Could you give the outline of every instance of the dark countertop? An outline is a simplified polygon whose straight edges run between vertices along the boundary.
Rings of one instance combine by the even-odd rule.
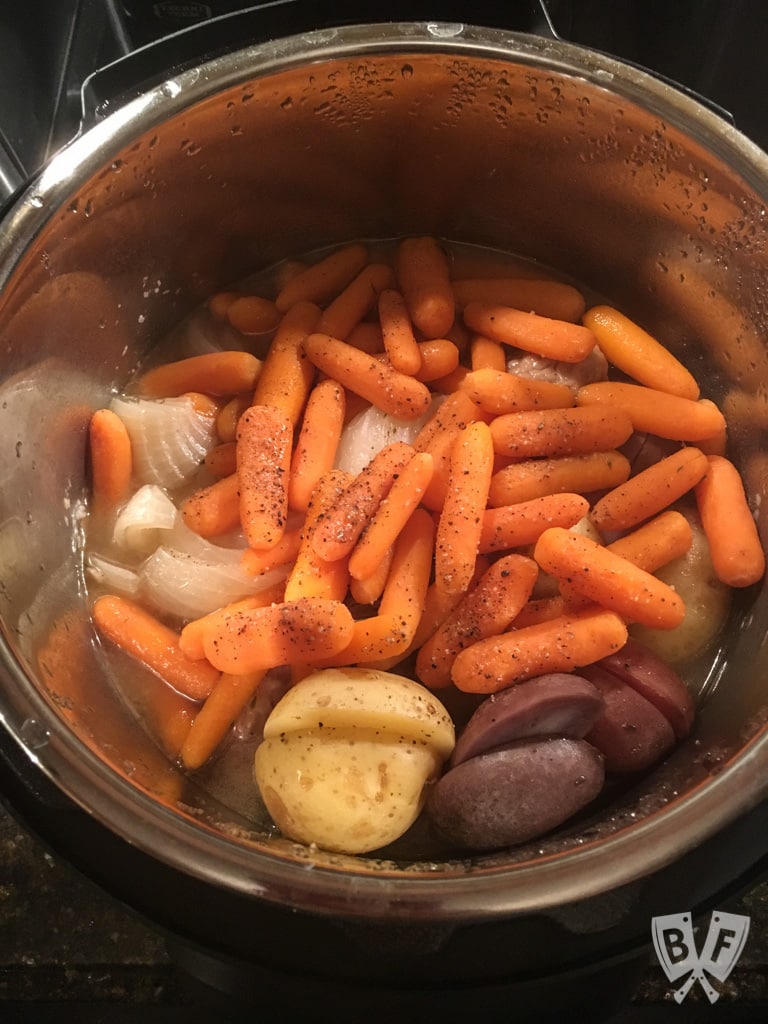
[[[201,1007],[195,987],[175,968],[162,935],[130,909],[114,899],[49,849],[0,805],[0,1021],[4,1024],[41,1024],[76,1021],[80,1024],[176,1024],[223,1019],[219,1012]],[[672,989],[650,949],[646,974],[624,1011],[609,1024],[648,1024],[699,1021],[738,1022],[768,1020],[768,883],[760,883],[723,909],[751,916],[750,933],[741,959],[726,983],[715,983],[721,998],[711,1006],[697,985],[680,1006],[672,1000]]]

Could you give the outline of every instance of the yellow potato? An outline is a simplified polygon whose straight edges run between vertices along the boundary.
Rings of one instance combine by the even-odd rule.
[[[454,728],[450,715],[430,691],[405,677],[376,670],[360,668],[323,669],[308,676],[286,694],[274,709],[265,726],[264,735],[268,739],[290,731],[306,730],[320,727],[373,729],[392,737],[429,743],[444,759],[451,755],[455,740]]]
[[[288,737],[267,739],[258,748],[255,758],[255,777],[267,809],[284,835],[306,844],[314,844],[327,850],[355,854],[375,850],[393,841],[405,832],[415,820],[422,807],[425,782],[437,776],[442,762],[427,745],[378,737],[373,730],[325,729],[291,733]]]
[[[429,690],[407,678],[376,670],[350,668],[321,670],[303,679],[280,700],[265,723],[264,738],[254,757],[254,777],[265,804],[275,823],[288,838],[333,851],[354,854],[376,850],[400,837],[412,824],[422,809],[426,784],[437,777],[455,745],[454,725],[448,712]]]

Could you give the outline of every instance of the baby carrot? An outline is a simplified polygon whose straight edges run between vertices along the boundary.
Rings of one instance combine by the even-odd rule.
[[[373,604],[379,600],[384,589],[391,567],[394,554],[394,546],[389,546],[382,559],[370,575],[361,579],[349,578],[349,589],[352,599],[359,604],[365,605]]]
[[[460,363],[453,371],[430,382],[434,391],[443,394],[450,394],[459,390],[467,376],[471,372],[469,368]]]
[[[586,406],[573,408],[524,411],[495,417],[490,426],[495,451],[499,454],[517,459],[541,456],[557,456],[577,454],[618,448],[627,441],[633,432],[632,422],[624,411],[600,406]]]
[[[314,333],[307,338],[304,345],[306,353],[313,364],[324,373],[384,412],[403,419],[415,419],[421,416],[428,410],[431,400],[431,395],[426,385],[405,374],[400,373],[387,363],[367,354],[337,338],[321,333]]]
[[[216,425],[217,434],[221,442],[231,442],[235,440],[237,429],[237,424],[241,415],[252,403],[252,392],[247,392],[235,396],[224,405],[217,416]]]
[[[544,531],[553,526],[572,527],[588,513],[589,505],[588,500],[578,493],[560,493],[543,496],[515,504],[488,509],[484,512],[479,547],[480,553],[490,553],[533,544]]]
[[[254,390],[252,404],[257,405],[269,405],[281,411],[293,426],[297,425],[309,394],[314,376],[314,366],[307,360],[303,347],[306,337],[315,329],[320,312],[319,308],[310,302],[298,302],[284,316],[271,343]]]
[[[293,434],[292,424],[286,414],[270,406],[253,406],[243,414],[238,424],[237,445],[237,477],[240,489],[240,510],[241,524],[250,547],[259,550],[277,545],[283,534],[288,510],[287,489]]]
[[[574,323],[579,322],[585,309],[585,302],[581,293],[573,286],[558,281],[508,277],[498,278],[468,278],[453,280],[453,287],[457,305],[462,308],[473,302],[480,302],[500,305],[535,313],[541,316]]]
[[[688,519],[682,514],[674,510],[668,510],[658,515],[633,531],[606,546],[608,550],[626,559],[647,572],[651,573],[686,553],[692,544],[692,531]]]
[[[691,400],[640,385],[617,382],[601,381],[581,387],[577,393],[576,400],[578,405],[600,404],[624,410],[632,421],[635,430],[672,440],[694,442],[710,438],[721,433],[725,428],[725,420],[719,409],[711,402]]]
[[[685,615],[685,607],[682,599],[672,588],[654,576],[584,535],[559,527],[553,527],[543,533],[535,544],[534,557],[543,570],[564,581],[578,594],[618,614],[627,622],[636,622],[653,628],[670,629],[680,625]]]
[[[100,512],[113,509],[128,497],[133,467],[132,449],[129,434],[122,420],[112,411],[107,408],[96,410],[91,417],[89,427],[89,449],[91,469],[91,492],[94,509]]]
[[[475,371],[481,369],[490,369],[497,372],[506,372],[506,353],[502,344],[498,342],[479,334],[475,334],[470,343],[471,370]]]
[[[694,377],[672,353],[638,325],[620,312],[606,305],[598,305],[588,310],[583,317],[583,323],[593,332],[603,353],[610,362],[639,383],[655,389],[694,401],[699,398],[699,387]]]
[[[317,332],[344,340],[355,327],[377,303],[380,293],[394,285],[394,276],[390,265],[382,263],[371,263],[364,267],[359,273],[333,301],[324,311],[317,326]]]
[[[318,383],[311,392],[307,401],[302,423],[291,461],[288,494],[289,507],[301,511],[306,511],[313,490],[320,478],[332,469],[344,422],[346,408],[345,391],[337,382],[327,379]]]
[[[312,544],[317,555],[328,561],[334,561],[345,557],[351,553],[364,529],[391,488],[396,477],[413,457],[413,448],[404,442],[394,442],[379,451],[326,511],[313,534]]]
[[[209,298],[207,304],[208,309],[213,317],[217,320],[222,323],[227,321],[227,311],[234,301],[240,297],[240,293],[232,291],[216,293]]]
[[[185,769],[192,771],[198,769],[210,758],[240,714],[252,699],[265,674],[265,670],[258,670],[250,673],[238,674],[222,673],[212,691],[194,718],[180,752],[180,760]]]
[[[449,428],[463,429],[467,424],[483,417],[476,405],[465,391],[458,391],[443,399],[421,429],[414,440],[413,446],[416,451],[427,451],[435,437]]]
[[[481,421],[468,425],[458,436],[452,450],[447,491],[438,523],[435,556],[435,581],[448,594],[463,594],[469,585],[475,567],[493,467],[493,449],[489,426]]]
[[[497,471],[492,479],[489,491],[489,504],[493,507],[516,504],[552,494],[598,491],[613,487],[627,480],[631,470],[630,462],[619,452],[615,450],[554,458],[534,459],[512,464]]]
[[[199,392],[211,395],[230,395],[252,389],[259,375],[262,365],[257,357],[248,352],[234,350],[207,353],[158,366],[146,372],[138,381],[138,390],[141,395],[152,398],[177,397],[188,391]]]
[[[215,537],[229,532],[240,526],[240,486],[237,474],[233,473],[195,492],[182,502],[180,510],[185,523],[192,531],[205,538]]]
[[[451,328],[455,317],[455,302],[450,279],[448,259],[444,251],[433,237],[425,236],[403,239],[397,249],[395,259],[395,271],[398,284],[404,297],[413,322],[426,338],[443,338]]]
[[[465,595],[455,609],[421,648],[416,660],[416,674],[423,684],[431,688],[445,687],[451,684],[451,667],[458,653],[475,642],[504,632],[519,613],[529,598],[538,575],[538,567],[532,559],[518,554],[512,554],[501,558],[490,567],[474,588]]]
[[[277,328],[281,318],[281,314],[274,302],[264,297],[253,295],[237,296],[226,308],[226,317],[230,325],[242,334],[251,335],[267,333]]]
[[[549,597],[533,598],[526,602],[511,624],[514,629],[521,629],[525,627],[549,621],[563,615],[565,611],[563,598],[559,593]]]
[[[219,672],[207,661],[192,661],[180,650],[178,634],[133,601],[117,596],[107,595],[96,599],[92,611],[93,621],[100,634],[105,637],[133,658],[141,662],[181,693],[195,700],[205,699],[212,690],[219,677]]]
[[[236,472],[236,445],[235,440],[219,444],[209,452],[204,461],[206,469],[216,477],[221,478],[232,475]]]
[[[482,369],[469,372],[460,386],[482,410],[493,415],[501,415],[519,411],[572,407],[575,403],[574,393],[568,386],[547,381],[541,381],[524,378],[508,372],[500,372],[489,369]]]
[[[306,597],[248,611],[242,611],[223,616],[210,634],[205,637],[204,648],[209,662],[221,671],[236,674],[249,673],[295,663],[313,662],[332,656],[348,645],[353,633],[354,621],[350,612],[342,602],[318,598]]]
[[[286,527],[280,540],[270,548],[257,550],[250,548],[245,548],[240,561],[240,568],[249,575],[256,577],[288,563],[293,563],[298,553],[300,546],[302,527],[297,526],[290,528]]]
[[[223,606],[197,619],[192,620],[184,625],[179,636],[179,647],[186,657],[192,660],[200,660],[205,658],[204,639],[214,628],[221,617],[231,613],[265,607],[283,600],[284,583],[282,581],[255,594]]]
[[[452,342],[446,339],[430,339],[432,340],[417,343],[421,362],[420,367],[414,375],[415,379],[425,383],[430,383],[434,381],[443,381],[458,369],[460,356],[458,347]]]
[[[345,341],[349,344],[369,354],[384,354],[384,342],[380,324],[370,321],[360,321],[348,335]]]
[[[592,332],[584,326],[567,321],[554,319],[503,305],[479,302],[471,302],[465,307],[463,316],[465,324],[472,330],[492,339],[550,359],[574,363],[579,362],[588,356],[595,347],[596,339]]]
[[[591,519],[599,530],[609,531],[630,529],[664,510],[690,490],[703,478],[707,471],[707,457],[696,447],[685,447],[656,462],[602,496],[592,508]]]
[[[573,615],[564,615],[479,641],[458,654],[453,666],[452,678],[456,686],[465,692],[494,693],[531,678],[550,672],[567,672],[593,663],[619,650],[626,642],[628,635],[626,626],[620,617],[613,612],[600,609],[592,609]]]
[[[285,283],[278,294],[275,303],[279,311],[284,313],[293,305],[300,301],[314,302],[322,305],[340,292],[364,266],[368,258],[368,251],[366,246],[360,243],[354,243],[334,252],[292,276]]]
[[[395,289],[385,289],[380,294],[378,300],[378,311],[385,350],[391,364],[398,371],[413,375],[417,373],[421,366],[421,356],[405,301],[401,293]]]
[[[349,575],[358,580],[367,578],[374,572],[420,502],[432,476],[433,468],[432,456],[428,453],[416,453],[398,475],[387,495],[380,504],[374,516],[358,541],[350,557],[349,564]]]
[[[738,471],[731,461],[722,456],[709,456],[707,473],[695,489],[696,501],[705,535],[707,539],[713,566],[718,579],[732,587],[746,587],[758,582],[763,576],[765,568],[765,556],[755,521]]]
[[[349,579],[347,559],[343,557],[330,561],[319,555],[314,546],[314,537],[319,524],[323,522],[344,494],[352,479],[350,474],[339,470],[333,470],[320,478],[311,496],[301,534],[299,549],[285,585],[285,600],[292,600],[301,597],[321,597],[329,599],[341,600],[345,597]]]

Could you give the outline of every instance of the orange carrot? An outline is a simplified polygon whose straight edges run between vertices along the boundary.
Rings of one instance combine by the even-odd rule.
[[[421,648],[416,660],[416,676],[431,689],[450,685],[452,664],[459,652],[477,641],[504,632],[519,613],[529,598],[538,575],[538,567],[533,560],[521,555],[513,554],[501,558],[491,566],[475,587],[465,595],[455,609]]]
[[[221,442],[233,442],[236,436],[239,419],[242,414],[252,403],[252,391],[235,396],[224,405],[218,415],[216,422],[216,431]]]
[[[319,307],[307,302],[298,302],[285,314],[271,343],[253,394],[253,405],[269,405],[281,411],[294,427],[298,423],[312,385],[314,369],[307,359],[303,347],[305,339],[315,328],[320,312]]]
[[[496,417],[490,425],[495,451],[501,455],[517,459],[545,456],[556,457],[618,448],[627,441],[633,432],[632,422],[624,411],[597,406],[586,406],[577,408],[549,409],[511,413]]]
[[[180,752],[180,760],[185,769],[192,771],[198,769],[211,757],[235,721],[252,699],[265,674],[263,669],[254,672],[236,675],[223,673],[195,717],[192,723]]]
[[[469,423],[483,417],[476,405],[465,391],[457,391],[440,403],[421,429],[413,442],[413,446],[416,451],[427,451],[435,437],[450,428],[462,429]]]
[[[460,353],[456,345],[447,339],[433,339],[418,343],[418,348],[421,361],[421,365],[419,369],[414,375],[416,379],[424,383],[444,380],[459,368]]]
[[[317,326],[317,331],[344,340],[350,333],[376,305],[380,294],[394,285],[394,276],[390,265],[382,263],[371,263],[364,267],[358,274],[324,311]]]
[[[444,505],[449,482],[451,457],[454,446],[463,429],[457,426],[447,428],[432,438],[426,452],[432,459],[432,472],[430,482],[422,497],[422,502],[425,507],[438,513]]]
[[[576,399],[578,405],[600,404],[624,410],[629,416],[636,430],[672,440],[694,442],[710,438],[721,433],[725,428],[725,419],[714,403],[683,398],[637,384],[603,381],[579,388]]]
[[[288,495],[289,507],[301,511],[306,511],[313,491],[319,479],[332,469],[343,427],[346,409],[345,390],[334,380],[323,380],[314,387],[308,398],[301,427],[291,461]]]
[[[423,611],[432,565],[434,546],[434,526],[428,513],[417,508],[397,539],[392,565],[382,596],[378,615],[356,622],[349,645],[332,657],[319,663],[323,667],[357,664],[362,663],[377,667],[381,660],[403,657],[412,642]]]
[[[570,387],[547,381],[540,381],[524,378],[508,372],[500,372],[489,369],[480,369],[467,374],[461,385],[471,399],[489,414],[499,415],[521,411],[572,407],[575,403],[575,396]]]
[[[534,557],[543,570],[564,581],[579,594],[609,610],[615,611],[627,622],[636,622],[653,628],[670,629],[680,625],[685,615],[684,603],[678,594],[664,582],[584,535],[559,527],[553,527],[542,534],[535,545]]]
[[[345,341],[352,346],[372,355],[384,353],[384,342],[381,327],[378,323],[370,321],[360,321],[348,335]]]
[[[205,699],[212,690],[220,674],[208,661],[192,661],[185,656],[179,646],[179,637],[175,632],[133,601],[118,596],[109,595],[97,598],[92,609],[93,621],[99,632],[131,657],[141,662],[181,693],[195,700]]]
[[[459,390],[470,372],[469,368],[460,363],[453,371],[442,377],[430,381],[433,391],[445,394],[451,394]]]
[[[481,369],[488,369],[501,373],[506,372],[506,355],[503,345],[498,342],[479,334],[475,334],[470,342],[471,358],[471,369],[475,371]]]
[[[227,311],[234,301],[240,297],[240,293],[232,291],[217,292],[209,298],[207,304],[209,311],[214,318],[220,322],[227,322]]]
[[[222,403],[210,395],[197,391],[186,391],[180,397],[184,398],[191,402],[195,412],[212,420],[216,419],[220,413],[222,408]]]
[[[668,510],[658,515],[630,533],[607,545],[608,550],[626,559],[647,572],[651,573],[686,553],[690,548],[693,536],[689,521],[684,515],[674,510]]]
[[[270,406],[253,406],[243,414],[238,424],[237,445],[237,477],[240,488],[240,510],[241,524],[250,547],[259,550],[272,547],[279,542],[284,532],[288,510],[287,489],[293,433],[292,425],[286,414]]]
[[[358,541],[350,557],[349,564],[350,575],[357,580],[365,579],[373,574],[420,502],[432,476],[433,464],[431,455],[427,453],[416,453],[398,475],[387,495],[382,501],[374,516]]]
[[[541,316],[503,305],[479,302],[471,302],[465,307],[463,316],[465,324],[472,330],[492,339],[553,360],[574,363],[579,362],[588,356],[595,347],[596,339],[589,329],[581,325]]]
[[[284,665],[315,661],[332,656],[349,644],[354,628],[353,616],[342,602],[306,597],[248,611],[242,611],[223,616],[204,643],[206,655],[210,663],[222,671],[235,674],[249,673]]]
[[[388,364],[355,348],[341,340],[322,333],[314,333],[306,339],[304,347],[311,362],[330,377],[383,411],[399,418],[415,419],[426,413],[431,401],[431,395],[426,385],[405,374],[400,373]]]
[[[274,302],[264,297],[252,295],[245,295],[238,297],[226,307],[226,316],[229,324],[241,333],[247,335],[263,334],[275,330],[280,322],[281,314]]]
[[[394,556],[394,546],[389,546],[382,559],[370,575],[361,579],[350,578],[349,583],[350,595],[355,602],[364,605],[373,604],[379,600],[386,584]]]
[[[319,522],[312,541],[315,552],[322,558],[328,561],[344,558],[351,553],[364,529],[389,491],[396,477],[413,457],[413,448],[404,442],[395,442],[380,450],[337,499]]]
[[[133,467],[132,448],[128,432],[122,420],[108,408],[95,411],[91,417],[89,427],[89,450],[91,465],[91,493],[94,511],[103,512],[115,508],[128,497]]]
[[[180,509],[184,522],[192,531],[205,538],[223,535],[240,526],[240,487],[237,473],[224,477],[214,483],[195,492],[183,502]]]
[[[236,472],[236,445],[235,440],[219,444],[209,452],[204,461],[205,467],[215,476],[220,478],[232,475]]]
[[[490,553],[533,544],[544,531],[553,526],[572,527],[587,514],[589,507],[587,499],[577,493],[559,493],[543,496],[515,504],[488,509],[484,512],[479,547],[480,553]]]
[[[549,621],[564,614],[564,602],[561,594],[556,594],[550,597],[533,598],[526,603],[511,624],[514,629],[519,629]]]
[[[314,540],[319,524],[323,523],[343,496],[352,479],[351,474],[338,470],[333,470],[321,477],[312,493],[301,533],[301,539],[296,558],[285,585],[285,599],[292,600],[301,597],[321,597],[329,599],[341,600],[345,597],[349,579],[347,559],[343,557],[331,561],[324,558],[315,549]]]
[[[613,487],[627,480],[631,470],[630,462],[618,451],[606,451],[554,458],[534,459],[512,464],[501,469],[494,474],[489,491],[489,504],[493,507],[516,504],[547,495],[569,492],[582,492],[587,493]]]
[[[226,605],[188,623],[183,627],[179,636],[179,647],[186,657],[192,660],[200,660],[205,658],[204,639],[214,628],[222,616],[236,612],[266,607],[283,600],[283,590],[284,584],[280,583],[265,589],[255,594]]]
[[[435,556],[435,582],[449,594],[460,594],[465,592],[472,578],[477,556],[493,466],[493,450],[489,427],[486,423],[476,422],[468,425],[459,435],[452,450],[447,491],[438,523]]]
[[[672,353],[638,325],[617,310],[605,305],[598,305],[588,310],[583,317],[583,323],[593,332],[603,353],[610,362],[639,383],[663,392],[696,401],[699,397],[699,387],[694,377]]]
[[[585,302],[581,293],[573,286],[558,281],[508,277],[498,278],[468,278],[453,280],[453,288],[457,305],[462,308],[473,302],[480,302],[511,307],[557,320],[579,322],[585,309]]]
[[[395,258],[395,270],[398,283],[405,300],[413,322],[426,338],[442,338],[452,327],[455,316],[455,302],[450,280],[448,260],[446,254],[434,238],[426,237],[406,238],[399,243]]]
[[[598,500],[592,509],[591,518],[598,529],[608,531],[629,529],[659,513],[690,490],[703,478],[707,471],[707,457],[695,447],[684,447],[648,467],[610,491]]]
[[[513,629],[502,635],[482,640],[459,653],[452,668],[452,679],[457,687],[466,692],[493,693],[542,674],[552,672],[568,672],[593,663],[619,650],[627,642],[627,627],[615,612],[591,609],[575,615],[565,615],[519,629]]]
[[[402,294],[395,289],[385,289],[380,293],[378,301],[378,311],[385,350],[391,364],[399,372],[415,375],[421,367],[421,356],[406,304]]]
[[[707,473],[695,489],[696,501],[705,535],[707,539],[713,566],[718,579],[732,587],[747,587],[759,581],[765,572],[765,557],[761,541],[738,470],[731,461],[721,456],[709,456]]]
[[[144,396],[154,398],[177,397],[187,391],[200,392],[211,395],[230,395],[252,389],[260,373],[262,366],[261,361],[251,353],[235,350],[207,353],[158,366],[146,372],[138,381],[138,392]]]
[[[286,527],[280,540],[272,548],[257,550],[250,548],[245,548],[240,563],[240,568],[249,575],[256,577],[274,569],[294,561],[299,551],[302,526]]]
[[[322,305],[340,292],[364,266],[368,258],[368,248],[361,243],[353,243],[334,252],[315,263],[293,275],[284,283],[275,301],[278,310],[284,313],[298,301],[310,301]]]

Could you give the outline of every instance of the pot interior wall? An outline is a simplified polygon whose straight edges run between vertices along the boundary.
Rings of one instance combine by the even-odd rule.
[[[768,486],[762,427],[768,424],[768,366],[763,339],[768,318],[765,200],[746,170],[729,166],[739,153],[735,143],[713,136],[710,117],[697,140],[676,124],[676,100],[669,96],[671,118],[646,109],[634,72],[619,89],[609,75],[579,74],[561,58],[549,62],[545,43],[522,42],[517,57],[418,47],[316,59],[250,78],[246,54],[223,88],[207,95],[205,74],[181,76],[115,144],[104,121],[61,155],[26,196],[23,210],[9,219],[12,244],[0,306],[3,360],[0,402],[0,600],[8,641],[44,695],[94,752],[135,783],[172,804],[191,793],[179,774],[128,719],[105,682],[102,655],[91,643],[85,603],[75,592],[76,534],[86,471],[85,436],[89,416],[127,376],[149,346],[213,291],[284,257],[356,238],[388,238],[420,233],[509,250],[564,272],[636,317],[680,354],[719,400],[731,389],[747,396],[751,417],[734,425],[731,440],[757,506]],[[640,785],[611,818],[615,829],[638,807],[656,810],[665,800],[706,778],[728,752],[756,734],[763,723],[766,613],[762,599],[751,593],[739,603],[697,735],[650,783]],[[24,681],[6,700],[19,717],[29,715]],[[36,232],[22,248],[12,234],[31,222]],[[225,808],[207,806],[212,819],[227,819]]]

